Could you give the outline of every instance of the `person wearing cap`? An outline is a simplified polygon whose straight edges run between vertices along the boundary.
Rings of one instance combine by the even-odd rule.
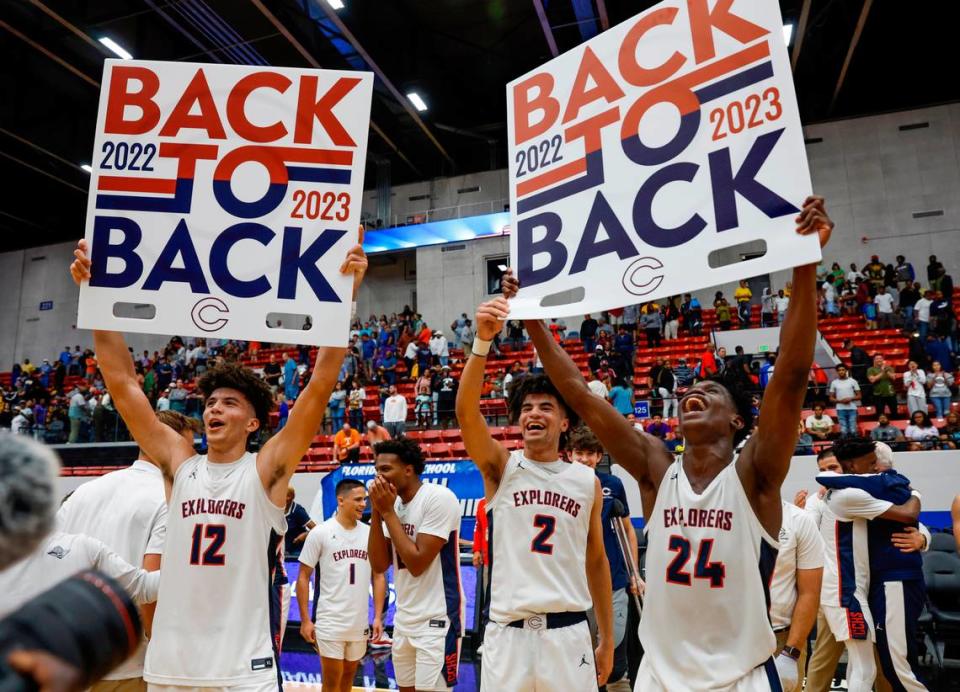
[[[675,384],[677,388],[690,386],[693,382],[694,378],[694,371],[689,366],[686,359],[682,357],[678,359],[677,365],[673,370],[675,380]]]
[[[449,348],[447,338],[438,330],[434,330],[429,340],[429,345],[432,356],[433,354],[434,363],[443,366],[448,364],[449,358]]]
[[[169,397],[170,391],[168,387],[162,391],[160,396],[157,401],[156,406],[156,410],[159,411],[170,410],[170,401]]]

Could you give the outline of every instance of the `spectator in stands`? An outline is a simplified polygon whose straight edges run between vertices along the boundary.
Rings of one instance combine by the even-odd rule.
[[[915,272],[911,263],[906,261],[905,257],[899,254],[896,258],[896,264],[895,269],[897,282],[906,285],[912,285],[915,279]]]
[[[644,429],[642,425],[637,419],[635,413],[631,413],[626,416],[627,421],[630,423],[637,432],[644,432]]]
[[[597,344],[594,349],[593,355],[590,356],[588,360],[588,369],[595,373],[599,371],[603,361],[608,361],[608,356],[603,346],[599,344]]]
[[[556,318],[551,318],[548,328],[555,341],[560,344],[562,344],[566,334],[566,324],[561,320],[558,321]]]
[[[384,426],[389,432],[393,439],[399,439],[403,437],[405,432],[405,424],[408,414],[408,403],[405,397],[397,391],[396,386],[391,385],[389,388],[389,395],[385,402],[383,416]]]
[[[814,412],[806,418],[804,425],[807,432],[817,441],[825,441],[829,440],[832,434],[834,423],[831,417],[825,414],[823,406],[819,404],[814,406]]]
[[[939,429],[941,448],[946,449],[958,449],[960,446],[960,416],[955,412],[949,412],[946,417],[945,425]]]
[[[452,375],[450,366],[444,366],[442,369],[442,376],[440,380],[437,400],[438,422],[445,430],[455,423],[454,417],[455,403],[458,386],[458,382]]]
[[[930,255],[926,271],[927,271],[927,278],[928,284],[932,286],[939,276],[939,272],[943,265],[938,260],[936,255]]]
[[[464,325],[460,328],[459,337],[459,342],[464,354],[464,360],[468,359],[472,354],[472,346],[475,335],[471,320],[467,319]]]
[[[372,372],[373,368],[373,364],[376,352],[376,343],[371,337],[369,331],[362,331],[360,334],[360,355],[367,372]]]
[[[864,296],[861,302],[861,309],[865,322],[865,328],[868,330],[874,330],[878,328],[877,317],[878,319],[878,306],[868,296]]]
[[[702,307],[699,301],[696,297],[691,297],[689,301],[689,308],[687,326],[692,336],[700,336],[703,324],[702,311]]]
[[[397,366],[398,362],[396,352],[393,348],[387,347],[382,356],[376,361],[378,369],[383,368],[383,376],[387,384],[395,384],[397,379]]]
[[[926,342],[930,326],[931,314],[931,309],[935,295],[933,291],[927,289],[919,300],[915,303],[915,316],[917,323],[918,331],[921,342]]]
[[[361,385],[359,381],[355,381],[347,396],[347,411],[350,423],[355,429],[361,429],[363,424],[363,404],[366,397],[365,389]]]
[[[949,300],[952,300],[954,289],[954,283],[951,275],[947,271],[946,266],[941,266],[937,286],[937,290],[944,295],[943,296]]]
[[[661,415],[655,414],[644,430],[649,434],[662,440],[666,440],[672,432],[671,426],[665,421]]]
[[[598,327],[598,321],[593,318],[591,314],[586,314],[580,326],[579,335],[585,353],[592,354],[594,350],[596,342],[596,335]]]
[[[388,441],[392,439],[391,432],[385,427],[378,424],[373,420],[369,420],[366,425],[365,441],[368,446],[372,448],[379,442]]]
[[[342,381],[338,381],[335,385],[328,400],[328,414],[331,421],[331,429],[335,431],[341,428],[343,424],[346,405],[346,401],[347,393],[344,388]]]
[[[434,330],[432,334],[429,344],[430,351],[434,359],[434,364],[439,364],[440,366],[447,365],[449,361],[449,347],[448,342],[444,334],[438,330]],[[425,373],[425,370],[420,371]]]
[[[943,337],[947,343],[949,348],[953,348],[956,318],[952,306],[951,300],[938,290],[931,306],[931,326],[937,335]]]
[[[664,338],[670,340],[678,338],[681,311],[677,304],[677,296],[668,298],[663,312],[664,328]]]
[[[762,291],[761,300],[761,327],[769,327],[774,326],[776,322],[774,314],[776,309],[775,297],[772,293],[770,287],[764,287]]]
[[[864,275],[857,269],[857,265],[854,263],[850,263],[850,269],[846,275],[846,280],[849,284],[854,285],[864,280]]]
[[[420,372],[428,371],[432,364],[433,358],[433,354],[429,346],[427,341],[418,341],[417,343],[416,360],[417,377]],[[409,372],[411,378],[413,375],[412,368]]]
[[[632,371],[633,367],[634,347],[634,341],[632,333],[628,331],[625,325],[621,325],[618,330],[614,345],[615,350],[623,361],[625,370]]]
[[[412,372],[414,364],[416,360],[418,349],[418,345],[415,340],[411,340],[404,346],[403,359],[406,366],[406,370],[408,374]]]
[[[760,367],[758,381],[761,390],[766,388],[775,371],[775,365],[776,355],[768,352],[763,363]]]
[[[274,393],[279,389],[279,382],[282,371],[275,354],[271,354],[268,362],[264,367],[264,380],[271,388]]]
[[[636,304],[629,304],[624,307],[622,326],[626,328],[632,335],[635,332],[639,323],[640,309],[640,305]]]
[[[618,412],[625,416],[634,411],[634,402],[633,389],[626,384],[623,380],[618,378],[615,381],[607,396],[611,403]]]
[[[177,379],[169,389],[168,397],[170,404],[170,409],[178,413],[185,414],[187,409],[187,397],[189,393],[185,387],[183,380]]]
[[[297,363],[292,354],[288,354],[283,367],[283,384],[285,397],[290,400],[295,400],[299,393],[299,375],[297,369]]]
[[[885,265],[879,261],[878,255],[872,255],[871,260],[864,268],[865,274],[870,286],[871,295],[875,295],[884,284],[885,280]]]
[[[952,373],[944,370],[939,361],[933,361],[931,371],[926,374],[926,385],[929,396],[935,408],[936,418],[943,419],[950,409],[954,379]]]
[[[878,419],[878,424],[869,432],[872,440],[885,443],[895,450],[902,450],[905,445],[905,441],[902,433],[900,429],[890,424],[889,416],[881,414]]]
[[[848,435],[852,436],[858,434],[857,421],[857,410],[861,397],[861,391],[858,383],[849,375],[846,366],[841,365],[837,366],[837,378],[832,381],[829,386],[829,397],[831,402],[835,403],[840,427],[840,434],[844,436]]]
[[[904,432],[904,436],[909,443],[909,447],[910,451],[927,450],[937,448],[940,437],[939,431],[933,425],[928,414],[924,411],[914,411],[911,416],[911,421]]]
[[[87,385],[82,383],[77,385],[70,397],[69,410],[70,433],[69,434],[68,443],[76,443],[80,441],[81,434],[83,426],[89,417],[86,403],[87,395]]]
[[[522,321],[518,320],[510,320],[507,324],[507,341],[513,351],[521,350],[524,340],[524,331]]]
[[[432,380],[432,371],[428,370],[421,373],[415,385],[415,403],[414,412],[418,427],[423,429],[427,428],[431,423],[433,419],[431,382]]]
[[[715,312],[717,321],[721,330],[726,331],[730,329],[732,321],[731,310],[729,304],[721,291],[717,291],[715,295],[714,304]]]
[[[275,433],[278,432],[284,428],[288,420],[290,407],[292,403],[285,398],[282,393],[277,392],[274,397],[278,412],[278,424],[274,431]]]
[[[169,388],[163,390],[160,396],[157,400],[156,405],[156,410],[158,411],[171,410],[169,395],[170,391]]]
[[[676,366],[673,371],[676,389],[687,387],[693,384],[694,378],[694,373],[693,369],[689,367],[686,358],[680,357]]]
[[[777,291],[777,295],[774,301],[777,312],[777,316],[778,324],[783,325],[789,305],[790,299],[788,295],[786,294],[784,288]]]
[[[894,299],[887,291],[885,286],[881,285],[878,289],[874,301],[877,312],[877,320],[881,328],[892,328],[894,325],[893,319],[894,315]]]
[[[878,414],[888,411],[891,416],[897,416],[897,400],[895,390],[895,382],[896,374],[893,367],[885,362],[882,354],[875,354],[874,359],[874,364],[867,372],[867,378],[872,386],[872,401]]]
[[[824,281],[822,288],[823,304],[824,302],[823,310],[824,314],[829,317],[838,316],[839,312],[836,289],[833,284],[828,281]]]
[[[54,367],[53,378],[53,387],[56,392],[63,392],[67,371],[66,366],[63,362],[58,360]]]
[[[795,447],[794,456],[810,455],[814,454],[813,439],[802,421],[799,425],[799,434]]]
[[[11,422],[11,432],[14,434],[32,435],[33,429],[33,411],[31,407],[31,401],[26,401],[22,406],[15,409],[15,414]]]
[[[656,348],[660,346],[661,340],[662,318],[659,310],[654,308],[652,304],[647,304],[644,309],[640,317],[640,326],[644,331],[648,348]]]
[[[908,368],[903,375],[903,379],[907,400],[907,407],[910,414],[919,411],[927,412],[926,391],[926,375],[924,371],[918,367],[918,363],[912,359],[908,364]]]
[[[741,328],[748,328],[750,324],[751,310],[751,302],[753,295],[746,279],[742,279],[739,283],[739,287],[735,290],[734,297],[737,304],[737,311],[739,323]]]
[[[908,330],[912,330],[916,327],[915,318],[915,308],[916,304],[921,297],[919,283],[912,283],[908,282],[904,286],[899,295],[899,310],[902,316],[904,322],[903,327]]]
[[[925,351],[930,361],[938,361],[945,370],[952,372],[955,366],[949,343],[945,337],[933,334],[929,334],[925,346]]]
[[[599,380],[593,371],[588,370],[586,377],[588,387],[592,393],[601,398],[606,399],[608,398],[608,390],[603,381]]]
[[[334,442],[333,451],[335,460],[342,464],[347,463],[358,463],[359,459],[361,438],[357,430],[353,428],[350,424],[345,422],[334,437]]]

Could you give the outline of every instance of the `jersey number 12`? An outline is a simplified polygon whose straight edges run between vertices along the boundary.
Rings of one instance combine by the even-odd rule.
[[[226,526],[213,524],[196,524],[193,532],[190,559],[190,565],[215,566],[223,566],[225,562],[225,556],[221,551],[225,542]],[[203,537],[211,540],[206,549],[201,552]]]

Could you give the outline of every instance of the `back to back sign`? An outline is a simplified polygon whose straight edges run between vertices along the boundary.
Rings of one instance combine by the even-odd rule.
[[[811,187],[797,105],[777,4],[768,0],[667,0],[512,82],[507,86],[512,224],[511,255],[522,289],[510,308],[512,316],[529,319],[605,310],[820,260],[818,240],[795,235],[794,218]],[[712,252],[762,238],[767,252],[758,259],[711,268],[708,258]]]
[[[92,264],[90,281],[81,288],[78,327],[327,345],[346,343],[353,281],[338,271],[348,249],[357,242],[372,87],[371,73],[203,64],[107,60],[104,69],[85,232]],[[115,316],[117,303],[150,304],[157,309],[152,320]],[[301,330],[302,322],[279,329],[266,327],[270,312],[308,316],[313,328]]]

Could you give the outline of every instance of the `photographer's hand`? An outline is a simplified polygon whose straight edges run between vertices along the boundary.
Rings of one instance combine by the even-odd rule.
[[[8,658],[8,663],[12,668],[23,676],[32,679],[39,688],[39,692],[79,692],[86,687],[83,675],[80,670],[47,652],[40,650],[33,650],[27,651],[22,650],[12,652]]]

